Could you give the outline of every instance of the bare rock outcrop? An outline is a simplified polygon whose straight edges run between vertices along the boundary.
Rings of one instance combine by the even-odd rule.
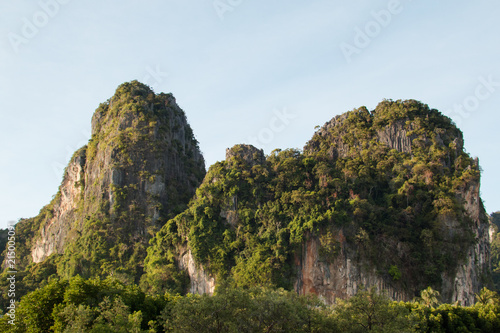
[[[263,164],[265,161],[265,156],[263,150],[255,147],[251,145],[243,144],[239,144],[232,147],[226,149],[226,162],[230,162],[232,158],[236,157],[241,159],[247,163],[252,166],[259,164]]]
[[[400,120],[393,123],[392,125],[385,127],[381,130],[377,131],[377,137],[379,141],[385,144],[391,148],[391,149],[395,149],[401,152],[411,153],[412,149],[412,142],[416,135],[410,133],[413,127],[411,124],[409,126],[405,126],[405,120]]]
[[[65,172],[58,196],[55,198],[55,202],[53,206],[53,217],[44,224],[40,230],[40,236],[36,239],[31,252],[33,262],[40,262],[53,253],[62,253],[64,250],[64,245],[69,232],[73,227],[72,223],[74,222],[78,214],[76,210],[82,198],[84,183],[85,151],[85,147],[75,153],[67,167]]]
[[[331,304],[335,303],[337,299],[347,299],[353,296],[363,288],[375,287],[380,291],[385,291],[390,298],[397,301],[407,301],[412,299],[411,295],[395,286],[387,279],[377,273],[374,267],[362,259],[356,254],[357,250],[346,243],[342,230],[337,230],[337,238],[340,246],[339,253],[332,259],[327,259],[320,255],[320,249],[321,245],[318,237],[310,236],[303,244],[301,253],[298,253],[295,258],[295,265],[297,273],[294,285],[294,290],[301,295],[315,294],[327,304]]]
[[[189,275],[190,281],[189,293],[196,294],[206,294],[213,295],[215,288],[215,278],[206,271],[201,264],[195,262],[191,250],[186,250],[180,254],[179,267],[182,270],[186,271]]]

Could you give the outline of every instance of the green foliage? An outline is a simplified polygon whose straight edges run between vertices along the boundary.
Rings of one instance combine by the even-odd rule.
[[[416,299],[416,302],[426,307],[432,308],[440,304],[440,293],[429,286],[424,290],[421,291],[421,297]]]
[[[491,214],[491,220],[493,224],[499,228],[500,228],[500,211],[496,212],[495,212]]]
[[[94,279],[87,280],[77,276],[69,280],[51,282],[46,286],[24,296],[16,306],[15,325],[10,325],[8,316],[0,317],[0,331],[5,332],[181,332],[310,332],[485,332],[492,333],[500,331],[500,300],[497,293],[484,289],[477,295],[478,302],[474,306],[466,307],[458,305],[443,304],[436,308],[419,302],[391,302],[385,293],[378,293],[375,288],[362,289],[353,297],[348,300],[338,300],[336,305],[327,306],[313,296],[304,297],[282,289],[256,287],[247,289],[231,287],[227,284],[218,285],[214,295],[154,296],[145,294],[136,286],[126,286],[115,279],[109,278],[104,280]]]
[[[8,240],[8,233],[9,229],[0,229],[0,251],[2,251],[7,248],[6,247]],[[2,257],[4,257],[3,255]]]
[[[336,325],[328,315],[325,307],[312,298],[299,297],[293,293],[282,290],[272,290],[260,288],[254,288],[249,290],[220,288],[214,296],[207,296],[189,295],[177,300],[165,318],[165,327],[167,331],[172,332],[269,332],[336,332]]]
[[[400,280],[402,275],[399,269],[396,265],[392,265],[389,269],[388,273],[389,273],[393,280],[396,281]]]
[[[53,254],[42,263],[36,264],[32,263],[23,271],[16,273],[16,286],[15,291],[17,301],[23,295],[38,288],[43,287],[48,284],[51,280],[57,276],[57,268],[56,264],[60,256],[61,255]],[[7,279],[10,275],[6,269],[0,276],[0,289],[2,290],[0,300],[0,308],[5,309],[9,304],[10,300],[8,291],[9,287],[9,281]]]
[[[248,156],[239,155],[236,147],[230,160],[216,163],[212,166],[186,211],[167,222],[151,244],[145,269],[149,281],[161,271],[175,279],[172,259],[162,263],[163,258],[176,258],[176,252],[189,247],[196,261],[220,280],[230,277],[235,285],[248,287],[265,284],[277,287],[291,288],[294,277],[294,260],[301,252],[304,241],[311,238],[319,240],[319,254],[322,260],[332,261],[345,247],[356,248],[358,255],[380,272],[387,272],[395,285],[415,293],[429,285],[439,289],[443,272],[453,275],[458,264],[465,259],[467,250],[475,241],[471,223],[459,198],[462,191],[479,180],[478,166],[461,148],[462,133],[445,116],[416,101],[384,101],[371,113],[364,107],[340,116],[334,125],[319,130],[301,153],[297,150],[275,150],[263,161],[248,162]],[[386,130],[386,126],[394,126],[409,138],[409,146],[396,150],[383,143],[379,137]],[[450,223],[457,227],[445,233]]]
[[[27,294],[21,300],[16,309],[15,325],[8,324],[9,317],[5,316],[0,321],[0,327],[6,332],[142,332],[150,326],[156,326],[162,312],[168,302],[165,297],[149,296],[140,291],[138,287],[133,285],[127,286],[112,278],[108,278],[104,280],[96,279],[85,280],[77,275],[69,280],[53,281],[44,287]]]
[[[500,304],[500,302],[499,295],[495,292],[490,290],[485,287],[483,287],[483,288],[479,293],[475,295],[476,297],[476,302],[484,306],[489,305]]]
[[[328,260],[333,260],[338,255],[340,251],[341,244],[334,236],[331,231],[323,232],[319,237],[320,245],[319,253],[320,257],[324,258]]]
[[[473,306],[469,307],[465,307],[458,305],[443,304],[435,308],[419,302],[405,303],[400,303],[411,311],[413,320],[416,324],[416,332],[487,332],[491,333],[500,331],[500,303],[496,293],[483,289],[481,292],[482,296],[489,295],[486,304],[482,302],[478,302]]]
[[[2,317],[0,327],[6,328],[9,327],[11,332],[27,332],[31,333],[40,332],[48,332],[53,324],[52,313],[53,309],[64,300],[64,292],[68,282],[53,281],[46,286],[40,289],[34,291],[24,296],[21,301],[17,304],[15,316],[15,325],[10,325],[6,323],[10,318],[7,316]]]
[[[413,332],[413,325],[410,319],[410,311],[404,307],[398,304],[393,302],[385,295],[377,293],[375,287],[368,290],[361,290],[358,294],[347,301],[340,301],[338,305],[334,308],[334,315],[339,324],[341,331],[344,332],[360,333],[365,332],[381,332],[385,333],[392,332]]]

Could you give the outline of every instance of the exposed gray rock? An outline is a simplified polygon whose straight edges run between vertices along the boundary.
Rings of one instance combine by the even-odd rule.
[[[207,294],[212,295],[215,289],[215,278],[209,274],[205,270],[201,264],[196,263],[192,255],[191,250],[187,250],[180,254],[179,268],[187,272],[190,278],[190,287],[189,292],[195,294]]]
[[[40,234],[34,243],[31,254],[33,262],[40,262],[53,253],[62,253],[67,236],[73,225],[72,225],[77,214],[76,210],[82,198],[82,189],[84,186],[84,168],[86,160],[85,155],[85,147],[75,153],[66,169],[60,189],[60,198],[54,205],[52,218],[44,224],[40,230]]]
[[[355,295],[362,288],[368,288],[374,286],[380,291],[385,291],[391,299],[398,301],[407,301],[412,299],[412,296],[399,289],[394,287],[389,281],[378,274],[373,267],[364,262],[359,260],[356,255],[356,249],[350,248],[346,242],[342,230],[338,229],[336,237],[341,247],[340,251],[336,256],[334,260],[326,260],[319,255],[320,242],[317,237],[310,236],[303,245],[301,254],[296,256],[295,261],[296,269],[297,273],[294,288],[297,293],[301,295],[315,294],[327,304],[331,304],[335,303],[337,299],[347,299]]]
[[[232,147],[226,149],[226,161],[230,162],[232,158],[236,157],[241,159],[247,163],[252,166],[265,163],[265,156],[263,150],[255,147],[251,145],[243,144],[239,144]]]
[[[391,149],[395,149],[401,152],[411,153],[412,147],[412,142],[416,135],[410,135],[409,133],[414,127],[410,124],[409,126],[405,126],[405,121],[399,120],[381,130],[377,132],[377,136],[379,141],[385,144],[391,148]]]

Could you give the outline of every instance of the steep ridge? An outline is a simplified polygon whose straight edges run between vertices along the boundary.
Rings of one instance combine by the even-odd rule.
[[[489,223],[479,195],[479,165],[464,152],[462,134],[447,117],[417,101],[404,101],[382,101],[372,113],[362,108],[337,116],[318,130],[304,148],[304,154],[296,150],[274,151],[264,160],[260,150],[246,145],[237,145],[226,152],[226,160],[212,165],[188,209],[167,223],[153,240],[146,259],[146,278],[156,291],[188,289],[192,292],[211,292],[217,281],[230,280],[234,285],[249,286],[266,284],[295,290],[302,294],[315,293],[328,303],[352,296],[362,287],[376,286],[396,300],[410,300],[429,285],[441,292],[444,301],[472,304],[474,296],[487,281],[489,269]],[[191,268],[186,270],[187,256]]]
[[[126,281],[135,281],[140,277],[149,239],[160,229],[167,220],[182,212],[205,174],[204,161],[185,115],[171,94],[156,94],[146,85],[135,81],[119,85],[114,96],[96,110],[92,119],[92,137],[87,145],[76,152],[67,166],[59,191],[50,204],[42,209],[41,214],[35,218],[23,220],[18,223],[18,232],[27,235],[26,230],[31,230],[31,237],[27,237],[23,251],[29,254],[21,265],[26,268],[30,263],[41,263],[52,255],[57,257],[58,274],[65,277],[79,274],[83,276],[100,276],[115,275]]]

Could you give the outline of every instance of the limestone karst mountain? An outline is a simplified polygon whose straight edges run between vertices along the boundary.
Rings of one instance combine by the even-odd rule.
[[[21,268],[48,260],[56,264],[58,275],[71,276],[79,274],[85,277],[100,275],[114,275],[133,282],[140,277],[149,239],[159,230],[166,221],[183,211],[205,173],[204,161],[184,113],[170,94],[156,94],[148,87],[135,81],[120,85],[113,97],[98,107],[92,118],[92,137],[87,145],[76,151],[65,171],[63,180],[58,192],[50,204],[43,208],[37,217],[20,221],[17,226],[17,233],[23,235],[26,242],[20,248]]]
[[[464,152],[462,134],[448,118],[418,102],[410,101],[382,101],[372,113],[362,108],[337,116],[322,127],[306,145],[303,153],[297,150],[274,151],[264,160],[262,151],[247,145],[237,145],[227,151],[225,160],[211,166],[188,210],[169,221],[155,237],[146,259],[146,276],[154,290],[186,289],[196,293],[211,292],[218,281],[230,279],[235,285],[246,287],[266,284],[295,290],[301,294],[317,294],[327,303],[353,296],[363,286],[376,286],[396,300],[410,300],[429,285],[441,292],[444,301],[473,304],[474,296],[489,279],[489,223],[479,195],[479,163]],[[171,271],[178,267],[190,277],[181,280]],[[171,272],[158,279],[162,272]]]
[[[363,286],[376,286],[387,291],[393,300],[410,300],[429,285],[440,291],[444,301],[470,304],[489,278],[489,223],[479,195],[480,174],[478,162],[464,151],[462,134],[449,118],[417,101],[382,101],[372,113],[363,107],[335,117],[318,130],[303,149],[276,150],[265,156],[263,151],[249,145],[237,145],[226,151],[226,159],[211,166],[206,174],[204,161],[186,117],[171,94],[156,94],[147,86],[134,81],[120,86],[112,98],[98,107],[92,119],[92,137],[88,144],[76,152],[67,167],[59,191],[37,217],[19,221],[15,232],[23,237],[18,247],[21,292],[32,290],[52,277],[115,277],[128,284],[139,284],[143,290],[153,293],[177,292],[211,293],[221,281],[244,287],[264,285],[294,290],[301,294],[316,294],[327,303],[353,296]]]

